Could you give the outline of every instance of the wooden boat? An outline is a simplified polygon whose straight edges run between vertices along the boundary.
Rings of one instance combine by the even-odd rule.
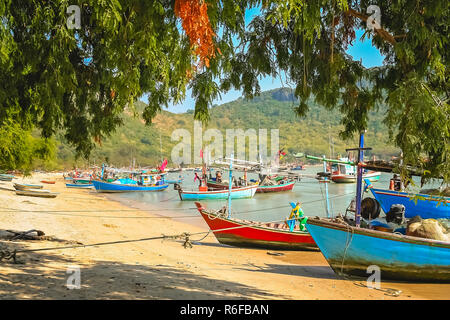
[[[209,211],[198,202],[195,202],[198,210],[214,234],[217,240],[221,243],[238,247],[257,248],[284,250],[309,250],[313,249],[317,250],[317,246],[309,233],[305,231],[300,231],[297,225],[292,233],[284,223],[277,224],[273,223],[262,223],[244,220],[226,218]]]
[[[341,158],[338,160],[344,163],[333,163],[331,167],[331,180],[336,183],[356,183],[357,177],[356,171],[354,165],[350,164],[351,163],[348,158]],[[367,179],[372,182],[378,181],[380,178],[381,172],[372,171],[368,171],[363,174],[363,179]]]
[[[69,188],[73,188],[86,189],[93,188],[94,186],[94,184],[81,184],[75,183],[77,184],[72,184],[66,183],[66,187]]]
[[[229,190],[212,190],[209,188],[203,191],[185,191],[177,184],[174,185],[175,190],[178,190],[179,194],[181,200],[198,200],[215,199],[213,200],[222,199],[228,199]],[[258,185],[255,184],[250,186],[244,187],[233,188],[231,192],[231,199],[252,198],[256,192]]]
[[[295,181],[291,181],[289,182],[284,184],[272,185],[258,185],[258,187],[256,193],[280,192],[284,191],[288,191],[292,190],[295,184]],[[217,183],[216,181],[212,180],[208,180],[207,183],[208,188],[212,190],[228,190],[229,186],[227,184],[221,183]],[[232,189],[240,188],[240,186],[232,185]]]
[[[261,186],[263,185],[258,186],[257,191],[255,192],[260,193],[277,192],[288,191],[292,190],[296,182],[295,181],[291,181],[283,184],[273,185],[269,185]]]
[[[429,239],[414,237],[393,233],[355,227],[319,218],[309,218],[306,223],[307,228],[322,253],[334,271],[339,274],[368,277],[367,268],[372,265],[378,266],[381,271],[381,278],[386,279],[440,282],[450,282],[450,243]]]
[[[15,176],[14,175],[6,174],[0,174],[0,181],[13,181],[11,180],[15,178]]]
[[[42,185],[26,184],[14,183],[14,185],[13,185],[16,190],[21,190],[38,189],[42,189],[43,187]]]
[[[108,182],[97,180],[93,180],[92,182],[97,192],[115,193],[118,192],[145,192],[162,191],[166,189],[169,185],[164,182],[163,174],[156,174],[152,175],[142,174],[137,177],[137,181],[130,179],[125,179],[121,181]],[[156,180],[159,175],[160,180]]]
[[[40,197],[49,198],[55,198],[59,193],[52,192],[48,190],[17,190],[15,191],[17,195],[26,196]]]
[[[410,194],[403,192],[389,190],[370,188],[370,190],[377,201],[380,203],[381,207],[386,214],[390,209],[393,204],[401,204],[405,206],[405,218],[412,218],[418,215],[424,219],[432,218],[437,219],[450,219],[450,197],[442,197],[425,194]]]
[[[75,184],[92,184],[92,182],[90,178],[72,178],[72,182]]]
[[[42,180],[39,182],[43,183],[48,184],[55,184],[55,181],[49,180]]]

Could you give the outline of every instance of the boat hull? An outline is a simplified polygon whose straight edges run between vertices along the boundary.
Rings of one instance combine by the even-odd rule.
[[[380,204],[384,212],[387,213],[393,204],[401,204],[405,206],[405,218],[411,218],[418,215],[425,219],[431,218],[436,219],[450,219],[450,199],[447,197],[443,199],[438,197],[422,194],[418,194],[422,199],[417,199],[417,203],[410,198],[416,194],[411,194],[396,191],[370,188],[370,190],[375,198]]]
[[[216,238],[220,243],[237,247],[270,249],[283,250],[318,250],[317,246],[309,233],[297,230],[290,232],[288,228],[281,228],[281,224],[264,224],[256,226],[257,222],[223,218],[208,214],[204,209],[200,203],[196,202],[197,208],[207,224],[214,234]]]
[[[331,180],[336,183],[356,183],[356,175],[344,174],[334,174],[331,176]],[[377,182],[380,178],[380,172],[374,172],[372,173],[368,173],[363,175],[363,179],[367,179],[372,182]]]
[[[427,239],[412,237],[386,232],[352,227],[347,225],[335,223],[321,219],[308,219],[306,224],[309,232],[332,268],[337,274],[364,277],[366,278],[373,273],[367,271],[369,266],[379,266],[381,279],[435,282],[450,282],[450,243]]]
[[[256,192],[259,193],[278,192],[288,191],[292,190],[295,184],[295,181],[284,184],[272,186],[259,186]]]
[[[39,182],[42,182],[40,183],[51,184],[55,184],[55,181],[45,180],[43,180]]]
[[[97,192],[109,193],[128,192],[150,192],[161,191],[165,190],[168,186],[168,184],[165,184],[157,186],[144,186],[125,184],[117,184],[99,181],[94,179],[92,182]]]
[[[228,199],[229,190],[202,191],[184,191],[180,189],[179,191],[180,199],[183,200],[209,200]],[[256,185],[252,186],[245,187],[232,189],[231,196],[232,199],[252,198],[256,192],[258,187],[259,186]]]
[[[93,188],[95,186],[92,184],[72,184],[66,183],[66,187],[68,188],[72,188],[85,189]]]
[[[39,197],[48,198],[54,198],[59,194],[57,193],[51,192],[43,190],[35,190],[37,191],[29,190],[16,190],[16,194],[18,195],[25,196]]]
[[[8,181],[8,182],[15,178],[15,176],[14,175],[4,174],[0,174],[0,181]]]
[[[24,184],[14,183],[14,188],[17,190],[23,190],[21,191],[32,189],[42,189],[43,187],[44,186],[40,185]]]

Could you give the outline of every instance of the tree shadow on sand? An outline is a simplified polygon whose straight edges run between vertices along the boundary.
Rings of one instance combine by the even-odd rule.
[[[289,275],[305,277],[336,280],[342,279],[336,275],[332,269],[328,266],[315,266],[293,265],[264,264],[266,265],[264,267],[256,266],[251,266],[254,268],[234,268],[240,270],[261,272],[268,273],[273,273]]]
[[[18,254],[18,260],[24,262],[23,264],[13,264],[9,262],[0,262],[0,299],[188,299],[268,299],[283,298],[254,287],[235,282],[215,279],[193,273],[188,269],[193,268],[187,264],[181,266],[128,264],[109,261],[96,261],[83,265],[79,265],[81,289],[69,289],[67,285],[69,277],[73,275],[73,271],[67,272],[69,266],[77,266],[77,262],[70,258],[65,258],[63,250],[50,251],[32,252],[24,254]],[[28,248],[21,243],[14,243],[14,249],[20,250]]]

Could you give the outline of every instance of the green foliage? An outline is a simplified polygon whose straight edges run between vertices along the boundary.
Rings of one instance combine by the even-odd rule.
[[[22,170],[26,172],[30,170],[34,164],[34,160],[39,159],[46,162],[54,158],[55,150],[54,142],[48,139],[34,138],[30,130],[25,130],[17,123],[10,121],[4,121],[0,127],[0,170]]]
[[[289,99],[291,92],[288,88],[263,92],[252,100],[241,99],[211,108],[209,124],[203,127],[203,134],[207,129],[218,128],[226,138],[226,129],[256,129],[267,129],[270,145],[270,129],[279,129],[280,141],[280,148],[284,148],[289,153],[284,159],[288,161],[295,161],[293,154],[300,152],[316,155],[338,156],[338,154],[345,155],[345,148],[357,145],[356,139],[344,140],[339,138],[339,132],[343,127],[340,123],[342,115],[336,110],[325,112],[322,106],[312,103],[308,115],[303,119],[298,118],[295,113],[294,108],[296,102]],[[129,165],[134,157],[139,165],[157,165],[162,157],[171,161],[171,151],[178,141],[171,141],[171,135],[174,129],[183,128],[189,130],[193,139],[193,132],[194,120],[191,112],[180,114],[163,112],[155,118],[153,126],[145,126],[142,121],[131,114],[124,114],[123,119],[124,125],[118,129],[111,137],[104,140],[101,146],[93,150],[89,159],[91,164],[95,161],[98,166],[106,156],[109,163],[120,166]],[[391,145],[387,128],[383,123],[381,113],[372,112],[369,116],[369,130],[366,136],[366,144],[374,148],[368,156],[375,155],[379,158],[390,159],[390,157],[399,154],[399,150]],[[62,140],[59,146],[58,157],[61,165],[70,166],[75,163],[75,155],[67,144]],[[140,102],[135,103],[137,113],[143,112],[146,106]],[[162,151],[160,143],[160,133],[162,142]],[[204,140],[205,145],[211,143]],[[387,109],[383,106],[382,111]]]

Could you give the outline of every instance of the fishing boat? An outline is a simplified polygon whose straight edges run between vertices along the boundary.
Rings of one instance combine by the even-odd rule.
[[[39,182],[43,183],[48,184],[55,184],[55,181],[51,180],[42,180]]]
[[[370,190],[376,200],[380,203],[381,207],[385,213],[389,212],[392,205],[397,204],[401,204],[405,206],[405,218],[412,218],[418,215],[424,219],[432,218],[435,219],[450,219],[450,197],[442,197],[425,194],[416,193],[409,193],[397,191],[380,189],[370,188]]]
[[[0,181],[13,181],[11,180],[15,178],[15,176],[14,175],[6,174],[0,174]]]
[[[72,178],[72,182],[75,184],[92,184],[92,182],[90,178]]]
[[[362,172],[362,165],[358,166],[354,225],[345,220],[339,219],[311,218],[307,220],[306,227],[325,258],[333,270],[338,274],[343,275],[368,277],[367,271],[369,266],[377,266],[380,270],[380,276],[384,279],[436,282],[450,282],[450,242],[418,237],[413,237],[391,230],[381,231],[361,227]],[[363,163],[363,150],[370,150],[370,148],[364,148],[364,134],[361,132],[359,148],[350,150],[358,150],[358,164]]]
[[[38,197],[51,198],[55,198],[59,193],[52,192],[48,190],[33,190],[30,189],[26,190],[17,190],[15,191],[17,195],[26,196]]]
[[[206,209],[200,202],[195,202],[197,209],[204,219],[215,236],[219,243],[238,247],[257,248],[284,250],[317,250],[317,246],[311,236],[307,231],[300,231],[299,226],[296,226],[293,231],[289,230],[285,223],[265,223],[243,220],[227,218],[222,214]]]
[[[142,174],[136,177],[137,180],[127,179],[124,181],[117,180],[113,182],[107,182],[99,180],[93,180],[92,182],[97,192],[111,193],[122,192],[144,192],[161,191],[165,190],[168,186],[168,184],[164,182],[163,174],[147,175]]]
[[[211,188],[205,187],[200,190],[186,191],[181,188],[178,184],[175,184],[173,189],[178,190],[179,194],[181,200],[201,200],[212,199],[216,200],[221,199],[228,199],[229,195],[229,190],[221,189],[223,190],[212,190]],[[250,186],[233,188],[231,191],[231,199],[252,198],[256,192],[258,185],[256,184]]]
[[[259,185],[256,192],[258,193],[262,193],[277,192],[288,191],[292,190],[296,182],[294,181],[290,181],[288,182],[275,185]]]
[[[38,189],[42,189],[43,187],[42,185],[28,184],[13,183],[15,184],[13,185],[16,190],[21,190]]]
[[[66,183],[66,187],[69,188],[70,188],[87,189],[95,187],[93,183],[89,184],[80,184],[76,183],[74,184]]]
[[[336,183],[356,183],[357,178],[356,174],[355,165],[340,163],[336,163],[331,166],[332,170],[331,171],[331,180]],[[363,179],[367,179],[372,182],[378,181],[380,178],[381,172],[369,170],[363,174]],[[348,158],[341,158],[340,161],[348,161]]]
[[[323,219],[309,218],[306,223],[308,230],[332,269],[338,274],[368,277],[367,268],[372,265],[378,266],[381,271],[381,278],[386,279],[424,281],[450,281],[450,243],[429,239],[408,236],[390,232],[386,232],[356,227]]]

